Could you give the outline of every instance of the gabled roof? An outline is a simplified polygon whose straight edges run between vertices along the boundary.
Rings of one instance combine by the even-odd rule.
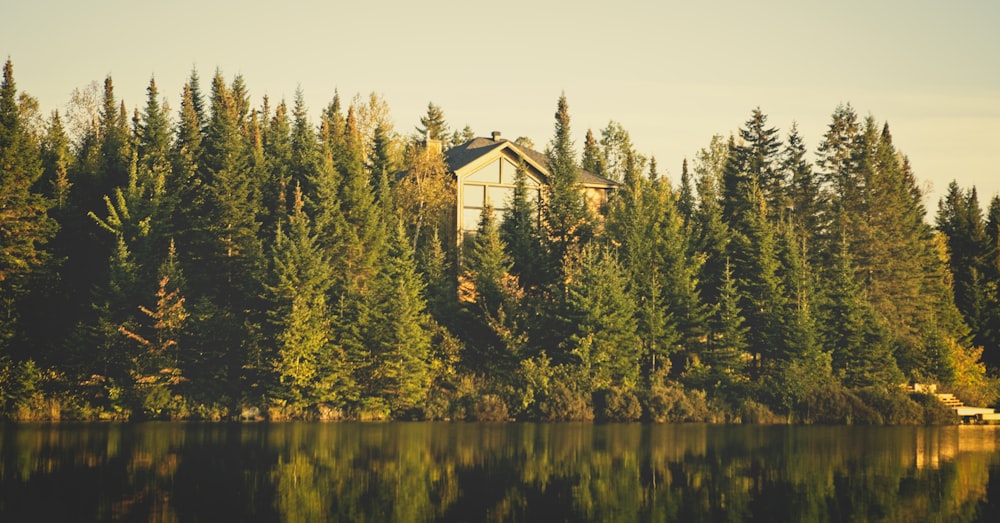
[[[550,173],[547,167],[548,161],[546,155],[508,140],[478,137],[470,141],[450,149],[445,154],[445,160],[450,171],[460,176],[463,169],[488,156],[493,156],[503,150],[508,150],[525,161],[547,177]],[[617,182],[597,175],[580,168],[578,175],[578,181],[586,187],[603,188],[614,188],[618,186]]]

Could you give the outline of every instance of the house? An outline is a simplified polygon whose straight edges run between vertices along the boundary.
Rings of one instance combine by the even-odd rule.
[[[480,137],[450,149],[445,154],[445,161],[449,171],[455,176],[457,196],[456,229],[459,241],[468,234],[476,231],[483,208],[488,204],[493,207],[499,220],[512,198],[516,172],[519,165],[525,165],[529,199],[537,202],[541,195],[541,189],[550,175],[546,155],[502,138],[500,132],[493,132],[491,138]],[[594,210],[600,209],[607,201],[609,194],[619,185],[615,182],[581,169],[578,180],[588,203]]]

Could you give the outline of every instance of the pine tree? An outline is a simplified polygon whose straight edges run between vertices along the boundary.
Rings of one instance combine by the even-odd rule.
[[[719,291],[723,285],[723,275],[729,254],[729,245],[732,234],[729,226],[724,219],[720,193],[722,174],[728,161],[728,148],[723,138],[716,134],[708,147],[701,150],[697,156],[694,170],[697,176],[698,205],[695,211],[692,254],[699,254],[705,257],[699,277],[701,295],[706,303],[719,303]]]
[[[323,253],[304,210],[303,194],[297,185],[287,221],[279,225],[272,251],[273,266],[271,280],[266,289],[271,303],[269,310],[269,322],[275,332],[275,349],[272,365],[277,378],[270,391],[270,396],[280,405],[296,412],[323,402],[339,408],[357,396],[344,351],[332,342],[327,298],[333,267]],[[282,226],[288,227],[287,237],[283,231]]]
[[[549,268],[555,274],[560,274],[564,256],[568,254],[572,247],[582,244],[589,235],[587,211],[582,194],[578,187],[579,168],[576,163],[570,131],[570,118],[566,98],[564,94],[559,99],[555,117],[556,121],[554,135],[546,151],[548,166],[550,176],[545,187],[547,194],[542,208],[545,228],[545,240],[550,253]]]
[[[372,292],[366,303],[366,313],[362,323],[371,352],[371,366],[361,383],[369,397],[381,398],[396,417],[406,415],[422,403],[434,379],[433,370],[436,365],[431,346],[432,331],[423,296],[424,287],[416,267],[412,251],[401,224],[397,229],[385,266],[372,283]]]
[[[709,321],[709,331],[705,348],[701,358],[702,362],[707,368],[707,376],[701,378],[707,385],[719,389],[726,394],[730,394],[747,381],[746,368],[751,356],[746,351],[748,347],[746,336],[748,331],[742,311],[739,305],[740,295],[733,277],[729,259],[725,260],[722,278],[722,285],[717,292],[718,298],[713,314]]]
[[[789,209],[775,209],[779,212],[789,211],[796,228],[805,235],[806,242],[812,245],[812,238],[821,237],[828,226],[825,222],[828,204],[825,192],[821,186],[819,178],[806,158],[807,151],[803,140],[799,133],[797,125],[793,123],[788,135],[781,159],[781,168],[784,178],[788,181],[785,200]]]
[[[42,145],[41,151],[43,174],[37,185],[39,191],[48,196],[53,204],[52,211],[57,215],[68,210],[70,205],[70,195],[73,185],[69,177],[69,172],[72,160],[68,138],[58,111],[54,111],[49,122]],[[58,217],[56,221],[62,221]]]
[[[605,160],[598,143],[594,136],[592,131],[588,128],[585,138],[581,167],[584,170],[600,176],[604,176],[606,169]]]
[[[523,303],[524,295],[516,278],[511,275],[513,263],[495,220],[493,209],[488,205],[482,212],[476,234],[467,245],[467,254],[463,258],[466,280],[471,283],[473,296],[472,315],[478,322],[478,329],[471,329],[471,345],[479,350],[468,357],[468,365],[491,377],[509,380],[516,368],[527,342]]]
[[[874,385],[892,385],[898,382],[901,376],[889,346],[888,334],[870,305],[864,297],[862,289],[856,278],[852,259],[844,243],[835,259],[836,265],[830,287],[827,291],[828,301],[825,308],[826,344],[832,349],[832,367],[836,376],[848,387],[862,387]]]
[[[682,163],[681,177],[680,182],[680,192],[678,200],[678,209],[685,222],[689,224],[694,218],[694,214],[696,205],[694,188],[692,182],[691,175],[689,171],[687,158],[685,158]],[[655,168],[655,158],[650,162]],[[656,180],[654,175],[650,178]]]
[[[289,165],[288,170],[289,188],[300,184],[307,195],[315,192],[315,188],[310,185],[312,173],[316,170],[319,159],[318,141],[308,117],[308,111],[305,105],[304,95],[301,89],[296,89],[293,113],[293,125],[291,137]]]
[[[543,280],[544,262],[539,227],[539,212],[535,201],[529,197],[525,165],[519,165],[515,175],[515,185],[511,201],[504,215],[500,228],[501,238],[508,248],[512,262],[511,272],[518,277],[522,286],[530,288],[540,285]]]
[[[573,356],[573,362],[581,372],[583,390],[596,391],[614,386],[630,390],[639,386],[641,357],[640,344],[636,331],[636,306],[628,288],[628,276],[612,251],[592,244],[583,248],[578,258],[567,258],[567,308],[564,320],[571,327],[571,335],[565,340],[563,350]]]
[[[986,278],[989,271],[987,259],[990,247],[985,221],[981,209],[975,187],[966,192],[961,189],[954,180],[949,186],[947,194],[939,203],[936,228],[946,236],[949,250],[949,264],[953,280],[955,302],[972,332],[974,344],[987,345],[985,324],[990,305],[988,299],[988,287]]]
[[[981,338],[987,341],[983,344],[983,360],[993,372],[1000,367],[1000,196],[995,196],[991,199],[987,214],[986,237],[988,246],[985,257],[984,270],[984,279],[989,307],[985,318]]]
[[[723,175],[723,205],[727,219],[732,224],[737,223],[740,215],[756,203],[748,200],[750,188],[756,186],[763,194],[768,207],[780,209],[784,207],[783,202],[784,179],[778,165],[778,155],[781,145],[777,129],[766,127],[767,116],[757,107],[752,113],[751,117],[740,130],[740,143],[733,142],[730,146],[729,160]]]
[[[27,277],[47,262],[46,244],[56,231],[57,225],[47,214],[52,203],[32,188],[43,174],[39,153],[39,147],[22,118],[13,72],[12,62],[8,59],[3,68],[3,81],[0,85],[0,209],[4,209],[0,216],[0,348],[5,349],[15,330],[18,314],[15,301],[29,290]]]
[[[420,118],[420,126],[416,126],[417,139],[421,140],[425,139],[446,141],[449,137],[449,129],[445,119],[443,110],[432,102],[428,103],[427,114]]]

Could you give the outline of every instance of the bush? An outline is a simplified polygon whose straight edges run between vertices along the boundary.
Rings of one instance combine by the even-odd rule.
[[[751,399],[746,399],[739,407],[737,411],[738,418],[732,421],[747,424],[779,424],[787,422],[785,418],[774,413],[770,408],[763,404]]]
[[[857,391],[858,397],[879,414],[885,424],[896,425],[918,425],[924,423],[924,410],[906,394],[905,390],[898,388],[889,389],[882,387],[868,387]]]
[[[467,417],[472,421],[489,422],[495,422],[508,421],[510,418],[507,405],[497,394],[484,394],[473,405]]]
[[[619,387],[613,387],[596,392],[594,402],[598,420],[616,422],[629,422],[639,420],[642,416],[642,407],[638,399],[632,391],[624,390]]]
[[[923,414],[923,423],[927,425],[949,425],[958,424],[960,420],[956,412],[941,401],[934,394],[920,393],[910,393],[911,400],[921,407]]]
[[[646,403],[646,411],[649,420],[656,423],[673,422],[702,422],[708,420],[711,416],[706,392],[696,389],[687,392],[681,385],[654,385],[650,390]]]
[[[594,417],[593,409],[587,400],[587,396],[579,391],[568,387],[565,383],[555,382],[542,400],[537,403],[541,421],[592,421]]]
[[[805,423],[830,424],[858,424],[862,425],[883,423],[883,418],[854,393],[837,383],[832,383],[824,387],[815,389],[805,396],[804,400],[795,408],[800,420]]]
[[[363,399],[357,410],[357,418],[361,421],[385,421],[390,419],[390,408],[383,398],[377,397],[369,397]]]

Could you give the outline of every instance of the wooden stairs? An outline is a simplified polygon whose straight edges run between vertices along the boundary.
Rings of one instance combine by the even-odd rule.
[[[996,413],[995,409],[989,408],[965,406],[963,402],[950,393],[937,393],[934,395],[947,406],[953,409],[963,422],[968,423],[1000,423],[1000,413]]]

